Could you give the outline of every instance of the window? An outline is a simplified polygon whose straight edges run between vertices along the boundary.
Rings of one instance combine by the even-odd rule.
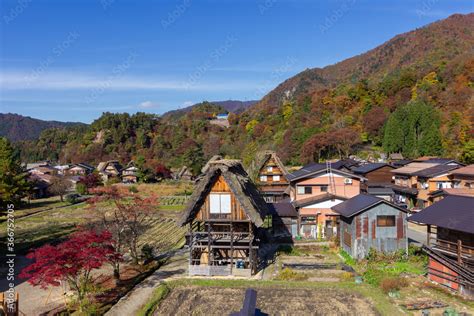
[[[380,227],[394,227],[395,225],[395,216],[377,216],[377,226]]]
[[[268,166],[267,168],[267,172],[272,172],[273,171],[273,167],[272,166]]]
[[[273,177],[273,181],[280,181],[280,176],[278,175],[274,175]]]
[[[265,182],[267,182],[267,176],[263,175],[261,176],[260,177],[260,181]]]
[[[320,191],[323,192],[327,192],[328,190],[328,186],[324,185],[322,186],[320,186]]]
[[[312,187],[310,186],[298,186],[297,189],[297,193],[300,194],[312,194]]]
[[[210,197],[210,213],[213,214],[230,214],[231,212],[231,195],[229,194],[212,194],[211,192]]]

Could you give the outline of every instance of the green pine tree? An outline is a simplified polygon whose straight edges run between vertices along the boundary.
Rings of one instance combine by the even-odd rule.
[[[8,203],[18,203],[21,199],[27,195],[30,189],[30,186],[27,179],[28,176],[25,169],[21,165],[18,155],[14,150],[10,143],[6,138],[0,137],[0,205],[4,205]]]

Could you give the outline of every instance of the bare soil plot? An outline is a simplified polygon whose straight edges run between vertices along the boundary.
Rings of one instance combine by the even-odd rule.
[[[257,306],[261,311],[270,315],[353,315],[356,310],[359,315],[379,315],[372,304],[365,298],[358,294],[334,289],[305,289],[257,288]],[[196,286],[176,287],[159,306],[155,315],[227,315],[231,312],[240,310],[245,293],[245,288],[200,287]]]

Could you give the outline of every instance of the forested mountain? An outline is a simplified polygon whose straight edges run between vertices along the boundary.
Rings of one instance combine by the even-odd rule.
[[[11,141],[30,140],[37,139],[42,131],[51,128],[78,127],[85,127],[87,124],[69,122],[47,121],[31,118],[31,117],[8,113],[6,114],[0,113],[0,136],[4,136]]]
[[[213,114],[223,111],[223,106],[204,102],[176,115],[155,116],[141,113],[135,115],[106,113],[92,124],[85,133],[71,131],[66,135],[57,130],[45,131],[35,145],[23,144],[23,159],[43,158],[47,156],[65,161],[96,161],[113,158],[125,161],[138,158],[163,163],[169,167],[176,167],[185,164],[198,171],[201,164],[213,155],[220,154],[243,159],[248,164],[259,150],[276,149],[286,164],[298,164],[356,153],[363,155],[367,148],[388,152],[401,152],[408,157],[423,155],[443,155],[467,161],[474,156],[473,130],[474,98],[474,14],[452,16],[446,19],[398,36],[368,52],[321,69],[309,69],[285,81],[260,101],[243,112],[229,115],[230,129],[208,124]]]

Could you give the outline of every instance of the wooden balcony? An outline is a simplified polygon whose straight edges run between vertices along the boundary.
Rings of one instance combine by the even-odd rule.
[[[456,242],[449,241],[437,238],[431,238],[430,244],[433,249],[439,251],[444,254],[449,256],[455,258],[459,264],[469,267],[474,268],[474,248],[463,244],[461,240],[459,240]]]

